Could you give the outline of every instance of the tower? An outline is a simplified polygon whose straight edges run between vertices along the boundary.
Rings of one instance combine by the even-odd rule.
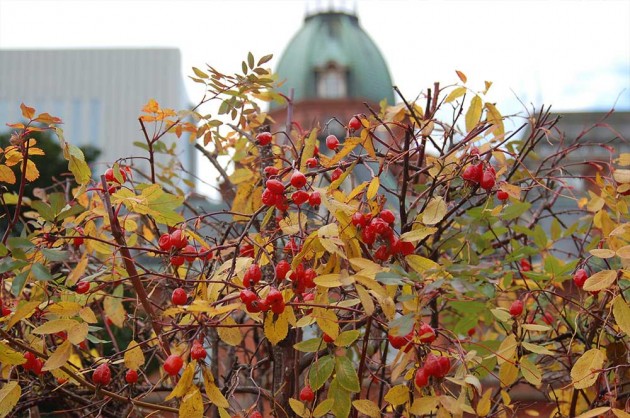
[[[318,10],[306,16],[302,27],[289,43],[281,57],[276,71],[281,81],[285,80],[280,89],[281,93],[288,97],[292,97],[292,112],[291,121],[296,122],[304,129],[320,126],[324,135],[331,133],[343,137],[345,133],[343,125],[356,113],[367,113],[366,103],[377,112],[380,108],[379,104],[384,98],[389,105],[394,103],[391,77],[385,60],[373,41],[361,27],[357,16],[354,12],[338,9]],[[279,127],[285,126],[287,119],[287,106],[272,104],[269,113]],[[337,118],[341,124],[332,119]]]

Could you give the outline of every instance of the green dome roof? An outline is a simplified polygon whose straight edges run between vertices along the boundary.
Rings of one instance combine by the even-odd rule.
[[[334,68],[343,76],[345,85],[339,92],[337,98],[353,98],[379,102],[383,99],[387,99],[388,103],[393,104],[394,100],[391,77],[384,59],[374,43],[367,34],[359,25],[358,19],[355,15],[339,12],[323,12],[306,17],[303,26],[291,41],[281,57],[276,71],[280,81],[286,80],[281,88],[281,92],[288,95],[289,89],[294,88],[294,101],[322,98],[336,98],[331,96],[322,95],[322,87],[318,87],[318,83],[326,69]]]

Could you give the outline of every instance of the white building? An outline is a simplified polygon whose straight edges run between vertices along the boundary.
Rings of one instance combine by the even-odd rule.
[[[6,123],[21,121],[20,102],[36,108],[38,112],[47,112],[62,119],[64,123],[63,128],[66,139],[74,145],[91,145],[100,149],[99,163],[111,163],[123,157],[134,156],[147,156],[146,152],[132,144],[137,141],[145,142],[138,120],[143,106],[151,98],[155,99],[161,107],[182,110],[190,107],[190,102],[186,94],[181,69],[180,50],[171,48],[144,49],[80,49],[58,50],[0,50],[0,132],[7,130]],[[183,164],[189,171],[194,168],[193,148],[182,135],[178,153]],[[174,140],[175,135],[166,135]]]

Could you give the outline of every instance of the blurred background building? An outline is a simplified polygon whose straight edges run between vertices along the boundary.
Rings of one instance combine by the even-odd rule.
[[[36,108],[38,112],[47,112],[62,119],[65,138],[75,145],[94,147],[101,151],[97,163],[110,164],[123,157],[136,156],[146,157],[146,152],[135,146],[134,142],[145,142],[138,119],[142,108],[152,97],[164,108],[185,109],[191,105],[185,89],[181,66],[180,50],[173,48],[126,48],[122,49],[90,49],[0,50],[0,131],[8,130],[4,124],[21,121],[20,102]],[[183,142],[177,151],[184,166],[191,171],[194,167],[193,149]]]

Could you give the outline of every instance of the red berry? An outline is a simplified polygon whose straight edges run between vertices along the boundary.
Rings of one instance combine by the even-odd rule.
[[[317,159],[313,157],[306,160],[306,164],[305,162],[306,167],[310,168],[314,168],[316,167],[318,163]]]
[[[521,259],[520,262],[520,267],[523,272],[527,272],[532,270],[532,267],[530,263],[527,259]]]
[[[182,305],[186,304],[188,297],[184,289],[180,288],[177,288],[173,291],[171,299],[173,304],[176,305]]]
[[[130,384],[133,384],[137,382],[138,378],[138,374],[136,370],[131,369],[127,371],[125,375],[125,381]]]
[[[476,329],[474,328],[472,328],[467,331],[468,336],[471,337],[476,333]]]
[[[255,411],[249,414],[249,418],[263,418],[262,414],[258,411]]]
[[[312,389],[309,385],[306,385],[300,392],[300,396],[299,394],[300,400],[301,400],[305,402],[312,402],[314,398],[314,393]]]
[[[177,229],[170,234],[170,238],[172,246],[178,249],[182,249],[188,245],[188,240],[183,233],[183,231],[179,229]]]
[[[341,168],[337,168],[331,172],[331,180],[334,181],[340,178],[343,173],[343,171]]]
[[[367,223],[367,221],[363,214],[359,212],[356,212],[352,215],[351,219],[351,223],[356,227],[364,227]]]
[[[248,304],[252,302],[258,298],[256,294],[252,290],[248,289],[243,289],[242,291],[241,289],[239,296],[242,302],[246,304]]]
[[[274,304],[283,303],[284,301],[282,294],[279,290],[275,288],[271,288],[265,299],[267,303],[273,306]]]
[[[482,163],[479,163],[475,165],[470,165],[466,167],[462,175],[462,178],[467,181],[475,183],[479,183],[482,179],[483,175],[483,167]]]
[[[495,183],[495,175],[489,170],[485,170],[487,171],[484,171],[480,182],[480,186],[484,189],[486,190],[490,190],[494,187]]]
[[[183,265],[185,261],[185,259],[183,256],[179,255],[172,255],[170,259],[170,264],[177,267]]]
[[[499,190],[497,193],[497,197],[500,201],[504,201],[508,200],[509,196],[510,195],[506,192],[502,190]]]
[[[335,150],[337,149],[339,145],[339,141],[337,137],[334,135],[330,135],[326,137],[326,146],[331,150]]]
[[[282,300],[281,302],[271,305],[271,311],[275,314],[279,315],[283,313],[285,309],[285,302]]]
[[[549,312],[545,312],[543,315],[542,319],[547,325],[551,325],[554,321],[554,319],[553,315]]]
[[[276,264],[275,273],[276,280],[281,281],[285,279],[287,274],[291,269],[291,267],[289,263],[285,260],[282,260]]]
[[[294,203],[299,206],[308,201],[310,197],[308,193],[307,192],[302,190],[299,190],[295,192],[291,196]]]
[[[262,272],[259,265],[257,264],[252,264],[246,271],[244,277],[244,284],[246,280],[248,282],[251,284],[255,285],[259,282],[262,277]]]
[[[190,263],[194,262],[197,256],[197,252],[195,248],[191,245],[188,245],[183,248],[182,252],[182,256],[184,257],[186,261]]]
[[[474,146],[470,149],[469,154],[472,155],[479,155],[479,149],[475,146]]]
[[[199,341],[195,341],[192,346],[191,349],[190,355],[193,360],[202,360],[207,356],[207,352]]]
[[[262,146],[267,145],[272,141],[272,134],[269,132],[260,132],[256,137],[258,144]]]
[[[160,236],[158,243],[159,247],[162,251],[168,251],[172,248],[173,244],[172,245],[170,234],[166,233],[165,233]]]
[[[415,378],[415,384],[420,388],[427,386],[429,379],[429,377],[424,369],[425,368],[419,368],[416,373]]]
[[[269,189],[265,188],[267,189],[264,189],[261,196],[261,200],[264,205],[269,206],[275,206],[275,205],[278,200],[278,196],[282,197],[282,195],[274,193]]]
[[[369,227],[364,228],[361,234],[361,238],[364,243],[368,245],[372,245],[374,242],[376,238],[376,234],[374,230],[371,226],[367,226]]]
[[[394,223],[396,218],[393,212],[390,210],[385,209],[380,212],[379,217],[389,224],[393,224]]]
[[[585,269],[579,269],[574,273],[573,278],[573,280],[576,286],[581,289],[583,288],[585,282],[588,278],[589,277]]]
[[[293,238],[290,238],[290,239],[284,247],[283,251],[287,253],[295,254],[299,252],[301,248],[299,247]]]
[[[420,341],[427,344],[432,344],[430,343],[434,342],[437,337],[435,330],[428,324],[422,324],[419,329],[418,333]]]
[[[400,349],[406,346],[405,352],[407,352],[412,348],[412,344],[409,344],[412,336],[412,332],[406,336],[395,336],[390,334],[389,333],[387,337],[389,341],[393,348],[398,349]]]
[[[111,381],[111,371],[108,364],[102,364],[97,367],[93,373],[92,378],[93,382],[98,385],[108,385]]]
[[[316,207],[320,205],[321,203],[321,197],[319,192],[315,191],[311,193],[309,197],[309,205],[313,207]]]
[[[399,253],[400,253],[404,256],[412,254],[415,252],[415,246],[413,243],[405,241],[399,240],[398,242],[397,240],[397,245],[395,246],[395,250]]]
[[[437,357],[433,354],[429,354],[425,360],[424,369],[427,375],[436,377],[440,377],[442,368]]]
[[[323,337],[324,342],[329,343],[331,343],[335,340],[332,337],[325,333],[324,332]]]
[[[309,268],[304,271],[303,280],[304,278],[304,286],[309,289],[315,287],[316,285],[313,280],[317,277],[317,273],[311,268]]]
[[[523,311],[524,305],[522,301],[520,300],[515,300],[511,305],[509,309],[509,313],[514,317],[517,317],[521,315]]]
[[[362,125],[361,122],[357,116],[353,116],[350,120],[348,124],[349,129],[355,131],[361,128]]]
[[[264,172],[267,177],[270,177],[274,175],[277,175],[279,171],[278,168],[277,168],[273,166],[269,166],[264,168]]]
[[[164,363],[163,368],[168,374],[172,376],[177,375],[183,366],[183,361],[181,357],[177,355],[173,354],[168,357]]]
[[[266,188],[270,190],[272,192],[276,194],[283,194],[285,189],[283,183],[278,180],[274,179],[268,179],[266,183]]]
[[[243,244],[239,249],[239,255],[243,257],[253,257],[254,255],[254,249],[252,245],[250,244]]]
[[[297,170],[295,170],[292,174],[290,180],[291,185],[296,188],[300,188],[304,187],[307,181],[307,180],[304,174]]]
[[[442,356],[438,357],[438,362],[440,366],[440,373],[438,377],[443,377],[447,375],[449,371],[451,366],[450,361],[448,357],[447,357]]]
[[[80,294],[84,294],[88,292],[90,288],[90,283],[87,281],[79,281],[76,285],[76,293]]]
[[[383,244],[383,245],[379,246],[377,250],[375,251],[374,256],[375,259],[382,262],[386,261],[390,258],[391,254],[387,245]]]
[[[23,356],[26,360],[26,362],[22,364],[22,365],[25,370],[32,370],[35,366],[37,358],[33,353],[26,351]]]
[[[73,245],[76,247],[78,247],[84,243],[84,237],[82,236],[75,236],[73,239]],[[84,231],[83,228],[79,227],[77,227],[76,230],[77,233],[81,235],[84,235]]]
[[[119,180],[117,180],[114,174],[114,172],[112,168],[108,168],[104,174],[105,174],[105,178],[107,182],[114,182],[120,184]],[[119,167],[119,176],[122,180],[123,184],[126,180],[126,175],[123,170],[122,171]]]
[[[199,251],[198,255],[201,260],[208,261],[212,260],[213,256],[213,252],[212,250],[205,247],[201,247],[203,248]]]

